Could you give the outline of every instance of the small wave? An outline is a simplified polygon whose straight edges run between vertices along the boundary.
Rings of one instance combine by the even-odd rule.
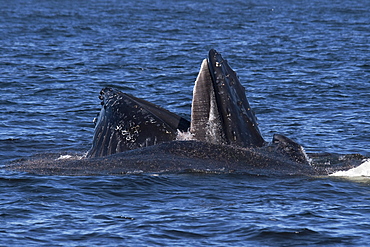
[[[332,174],[330,176],[350,177],[370,177],[370,159],[367,159],[357,167],[350,169],[346,171],[339,171]]]

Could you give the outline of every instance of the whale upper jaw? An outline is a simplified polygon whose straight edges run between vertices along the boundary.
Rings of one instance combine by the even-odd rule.
[[[266,144],[259,130],[255,115],[250,106],[245,94],[245,89],[241,84],[236,73],[232,70],[227,61],[215,50],[211,48],[208,59],[203,60],[200,71],[196,80],[193,92],[192,110],[191,119],[191,131],[197,140],[220,144],[236,145],[242,147],[260,147]]]

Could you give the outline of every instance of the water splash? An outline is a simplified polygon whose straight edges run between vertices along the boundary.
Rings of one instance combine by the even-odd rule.
[[[72,155],[68,154],[62,154],[57,158],[55,159],[58,160],[80,160],[86,157],[86,154],[82,155],[78,155],[76,154]]]
[[[191,140],[195,140],[194,137],[194,135],[189,131],[185,132],[178,130],[177,129],[177,133],[176,140],[187,141]]]
[[[339,171],[332,174],[330,176],[349,177],[369,177],[370,179],[370,159],[366,159],[368,160],[364,160],[364,162],[359,166],[346,171]]]

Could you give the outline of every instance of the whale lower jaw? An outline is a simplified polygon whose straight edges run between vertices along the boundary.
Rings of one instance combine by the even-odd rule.
[[[102,101],[102,108],[96,121],[95,131],[94,135],[92,148],[88,152],[87,157],[100,157],[154,145],[165,142],[175,140],[177,135],[177,131],[187,131],[190,126],[189,121],[156,105],[144,100],[111,88],[102,89],[99,97]]]
[[[101,157],[91,158],[81,158],[81,156],[72,157],[61,159],[60,156],[47,156],[43,157],[39,156],[20,163],[9,166],[8,169],[15,170],[37,174],[50,175],[118,175],[140,173],[148,174],[153,173],[206,173],[229,174],[244,174],[260,176],[311,175],[317,175],[316,170],[311,166],[305,163],[296,162],[276,148],[270,146],[266,146],[259,148],[244,148],[228,145],[220,145],[197,141],[172,141],[159,144]]]

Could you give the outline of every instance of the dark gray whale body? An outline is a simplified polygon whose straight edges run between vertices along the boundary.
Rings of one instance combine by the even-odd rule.
[[[35,157],[7,166],[10,169],[40,174],[77,175],[87,175],[167,172],[171,173],[186,172],[229,173],[239,173],[257,175],[325,175],[340,169],[345,170],[359,165],[364,157],[357,155],[350,155],[344,156],[324,154],[306,154],[302,146],[282,135],[275,134],[270,144],[261,136],[255,116],[246,97],[244,88],[241,84],[236,74],[218,52],[212,49],[209,53],[208,59],[203,60],[202,65],[194,86],[191,117],[190,121],[149,102],[110,88],[103,88],[99,97],[102,101],[102,108],[95,122],[96,126],[92,147],[84,158],[61,159],[54,155],[47,155]],[[183,140],[185,135],[189,140]]]

